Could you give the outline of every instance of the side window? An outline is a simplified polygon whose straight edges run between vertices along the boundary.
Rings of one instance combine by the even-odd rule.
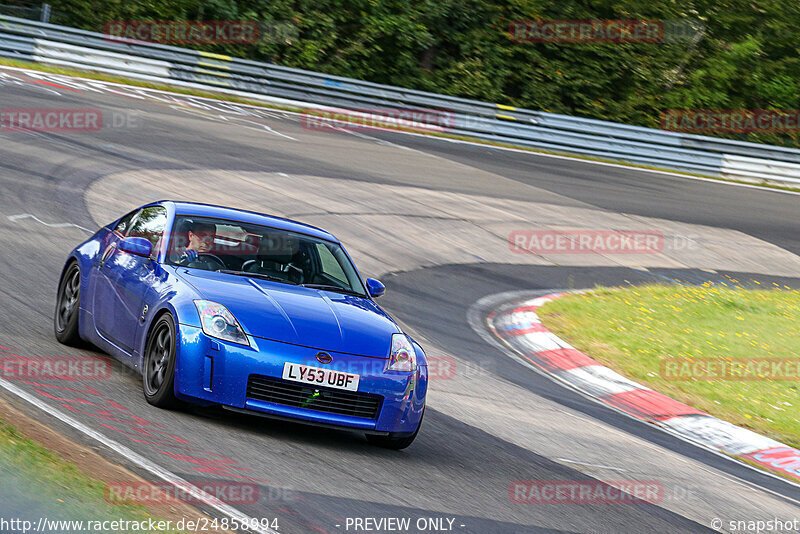
[[[340,281],[347,284],[347,276],[339,263],[328,247],[322,243],[317,243],[316,246],[322,267],[323,273]]]
[[[116,225],[114,228],[114,231],[119,233],[124,236],[125,236],[130,227],[133,220],[140,210],[137,209],[124,216]]]
[[[147,238],[152,243],[155,250],[166,229],[167,217],[166,209],[160,206],[154,206],[143,209],[129,230],[128,237],[140,237]]]

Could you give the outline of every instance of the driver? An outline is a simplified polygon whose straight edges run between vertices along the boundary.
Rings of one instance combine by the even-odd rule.
[[[201,222],[192,222],[188,230],[188,244],[181,257],[178,263],[185,266],[197,261],[200,253],[210,253],[213,248],[216,236],[216,227],[214,224]]]

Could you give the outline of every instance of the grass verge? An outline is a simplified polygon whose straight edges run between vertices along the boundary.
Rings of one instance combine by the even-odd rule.
[[[229,94],[206,91],[174,85],[162,84],[107,74],[94,71],[86,71],[4,58],[0,58],[0,65],[35,70],[49,73],[110,82],[224,101],[244,104],[323,117],[331,115],[313,109],[289,106],[248,99]],[[620,165],[634,168],[658,171],[731,183],[754,185],[771,189],[800,192],[800,188],[796,188],[757,180],[748,181],[723,178],[663,168],[655,166],[637,164],[624,161],[549,150],[529,148],[506,143],[488,141],[476,138],[426,130],[401,127],[389,124],[382,128],[474,143],[535,153],[567,157],[575,159]],[[357,118],[336,117],[337,122],[346,121],[359,124]]]
[[[155,514],[150,514],[146,506],[131,504],[111,504],[105,500],[105,483],[89,475],[70,462],[65,461],[48,449],[23,435],[14,427],[0,420],[0,480],[5,485],[14,485],[0,490],[7,500],[11,498],[20,506],[24,506],[28,510],[16,510],[21,514],[38,514],[51,520],[97,521],[118,520],[145,522],[151,519],[155,522],[165,520]],[[160,532],[178,532],[173,529]]]
[[[796,375],[800,362],[800,291],[771,289],[757,290],[711,286],[673,286],[652,285],[632,288],[598,288],[586,293],[568,295],[546,305],[539,310],[543,322],[553,332],[594,359],[633,380],[719,418],[800,448],[800,379]],[[772,359],[790,362],[777,367],[761,363]]]

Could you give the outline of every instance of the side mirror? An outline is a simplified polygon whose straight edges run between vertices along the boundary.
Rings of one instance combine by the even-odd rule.
[[[367,278],[366,281],[367,289],[369,293],[373,298],[377,298],[381,296],[385,293],[385,287],[383,283],[376,279],[371,278]]]
[[[140,237],[127,237],[120,242],[119,246],[119,250],[136,256],[149,257],[152,252],[153,245],[148,239]]]

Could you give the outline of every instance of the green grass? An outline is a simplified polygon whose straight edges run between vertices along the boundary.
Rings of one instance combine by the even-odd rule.
[[[326,113],[307,108],[274,104],[262,101],[243,98],[228,94],[157,83],[111,75],[93,71],[85,71],[3,58],[0,58],[0,65],[22,68],[63,75],[111,82],[189,95],[268,108],[326,117]],[[800,192],[799,188],[770,183],[755,179],[751,181],[722,178],[646,165],[632,163],[624,161],[520,146],[509,143],[496,142],[460,135],[388,125],[384,128],[413,133],[419,133],[436,137],[465,141],[478,144],[525,151],[535,153],[569,157],[575,159],[621,165],[629,167],[673,173],[725,182],[752,185],[773,189]],[[350,120],[357,123],[357,119]]]
[[[800,290],[778,289],[750,290],[737,287],[652,285],[632,288],[597,288],[589,292],[565,296],[540,308],[542,320],[549,329],[586,354],[633,380],[717,417],[766,435],[795,447],[800,447],[800,380],[774,380],[768,374],[748,381],[704,377],[678,381],[662,367],[662,361],[673,358],[692,364],[708,359],[729,365],[749,359],[782,358],[800,361]]]
[[[93,521],[121,519],[131,521],[162,520],[142,505],[126,504],[111,504],[104,499],[105,483],[88,475],[73,464],[63,460],[51,451],[22,435],[14,428],[0,421],[0,483],[13,485],[13,498],[28,502],[31,510],[39,512],[50,519]],[[134,482],[130,480],[117,482]]]

